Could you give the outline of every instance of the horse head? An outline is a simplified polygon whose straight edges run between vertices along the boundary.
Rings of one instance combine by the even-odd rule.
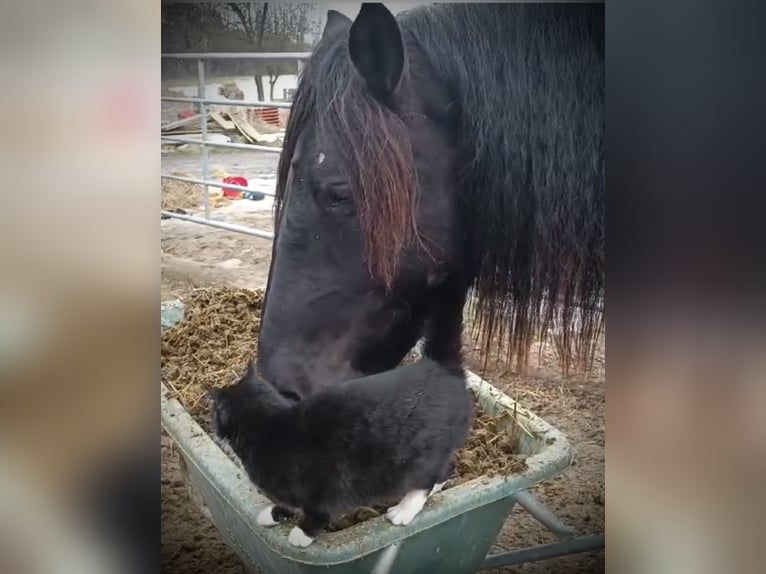
[[[450,275],[454,184],[449,168],[454,153],[448,134],[438,116],[446,117],[449,100],[427,77],[429,70],[414,70],[394,16],[381,5],[365,4],[354,21],[330,10],[321,42],[305,69],[296,92],[279,169],[276,234],[260,339],[259,369],[289,396],[305,397],[326,384],[394,367],[422,335],[431,300]]]

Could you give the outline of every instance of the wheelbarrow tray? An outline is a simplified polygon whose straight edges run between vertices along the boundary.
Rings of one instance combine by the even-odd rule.
[[[522,433],[520,452],[527,455],[527,469],[521,473],[507,476],[481,477],[450,488],[433,496],[409,526],[393,526],[383,517],[374,518],[337,532],[322,532],[309,548],[292,547],[288,542],[289,524],[266,528],[257,524],[256,516],[270,501],[258,491],[238,464],[227,455],[171,394],[165,385],[161,383],[161,409],[163,426],[176,445],[197,503],[220,532],[221,536],[239,556],[248,571],[269,574],[299,574],[330,571],[334,574],[349,574],[390,571],[399,574],[466,574],[476,572],[481,566],[493,542],[515,503],[512,494],[560,474],[571,463],[572,453],[569,443],[563,434],[478,376],[468,371],[467,383],[484,409],[493,415],[514,411],[521,423],[535,438]],[[183,320],[183,305],[179,300],[162,304],[161,325],[163,329]]]

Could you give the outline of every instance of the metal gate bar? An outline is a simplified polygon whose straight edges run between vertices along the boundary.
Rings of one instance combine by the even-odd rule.
[[[201,218],[197,216],[183,214],[165,210],[161,210],[161,215],[170,218],[177,219],[226,230],[273,240],[275,235],[271,232],[230,223],[218,220],[212,219]]]
[[[190,103],[196,103],[198,104],[205,103],[209,105],[232,106],[259,107],[267,107],[287,109],[291,108],[291,102],[265,101],[224,100],[218,100],[208,99],[203,96],[197,97],[169,96],[162,96],[160,100],[169,102]]]
[[[202,180],[208,180],[209,158],[209,149],[206,144],[207,136],[208,115],[206,105],[204,100],[206,91],[205,64],[204,60],[200,59],[197,61],[198,67],[198,85],[199,111],[201,134],[200,150],[202,157]],[[204,201],[204,213],[205,219],[209,219],[209,195],[208,188],[205,186],[203,195]]]
[[[311,52],[197,52],[193,53],[165,53],[161,54],[161,58],[176,59],[191,59],[200,60],[223,59],[248,59],[257,60],[261,59],[265,60],[269,59],[274,60],[304,60],[310,58]]]
[[[258,151],[281,154],[282,148],[280,147],[265,146],[254,144],[247,144],[224,142],[208,141],[204,141],[204,145],[210,147],[216,147],[236,149]],[[161,136],[162,140],[170,142],[180,143],[203,146],[203,140],[179,136]]]
[[[163,173],[162,178],[209,186],[221,188],[231,189],[239,191],[253,191],[270,196],[275,196],[275,192],[273,188],[247,187],[211,180],[200,180],[190,177],[174,175],[164,175]]]

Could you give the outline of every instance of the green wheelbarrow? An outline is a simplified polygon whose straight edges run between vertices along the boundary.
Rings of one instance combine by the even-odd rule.
[[[484,409],[493,414],[515,412],[532,435],[522,435],[520,451],[527,456],[527,468],[523,473],[500,477],[481,477],[448,489],[434,496],[414,521],[408,526],[393,526],[381,516],[337,532],[324,532],[309,548],[295,548],[288,543],[289,525],[266,528],[257,524],[258,512],[271,502],[255,488],[239,465],[228,456],[161,383],[162,425],[175,443],[181,456],[181,465],[194,500],[239,557],[248,572],[268,574],[306,574],[320,572],[335,574],[434,574],[468,574],[483,570],[604,548],[604,535],[577,537],[525,489],[555,476],[568,468],[572,458],[570,445],[562,433],[474,374],[468,373],[468,383]],[[489,555],[488,551],[512,509],[517,502],[560,538],[560,543]],[[163,329],[183,319],[183,306],[178,300],[162,304],[161,325]]]

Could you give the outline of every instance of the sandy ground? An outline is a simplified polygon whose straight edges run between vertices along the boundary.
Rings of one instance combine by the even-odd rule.
[[[547,507],[581,534],[604,532],[605,390],[604,352],[602,344],[591,375],[565,378],[560,375],[554,353],[544,349],[539,365],[535,360],[525,375],[517,375],[495,365],[482,372],[470,347],[467,354],[469,366],[566,434],[576,451],[574,464],[560,476],[537,487],[533,491]],[[162,220],[162,301],[177,297],[194,287],[227,284],[250,288],[266,286],[272,243],[268,240],[175,220]],[[161,438],[162,464],[162,572],[169,574],[194,573],[243,573],[238,559],[222,541],[215,529],[200,512],[189,497],[171,441],[164,434]],[[519,507],[508,518],[494,545],[494,552],[554,542],[555,538]],[[251,178],[273,178],[277,160],[276,154],[243,153],[214,154],[211,164],[230,173]],[[604,571],[604,552],[596,552],[523,565],[498,571],[560,574],[577,572],[597,574]],[[271,205],[268,199],[260,202],[238,201],[214,210],[214,217],[271,231]],[[163,157],[163,172],[180,171],[198,176],[201,172],[196,154],[171,154]]]

